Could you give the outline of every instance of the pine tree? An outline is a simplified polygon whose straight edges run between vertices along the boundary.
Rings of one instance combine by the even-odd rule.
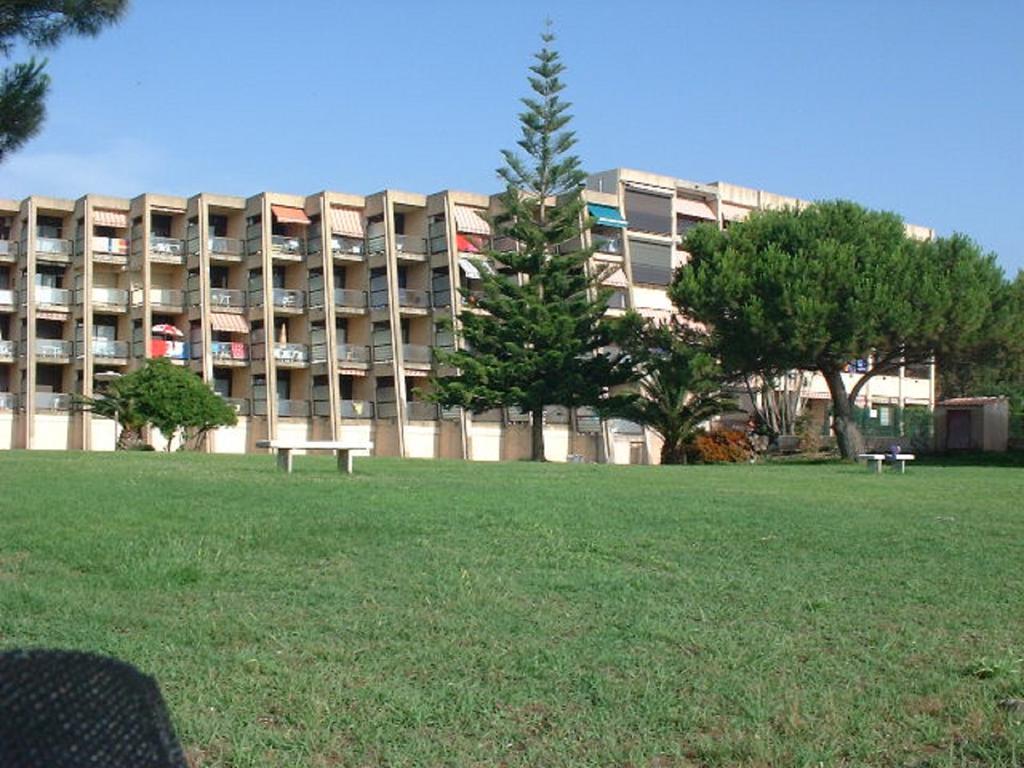
[[[542,35],[543,47],[535,56],[528,80],[534,95],[521,99],[526,109],[519,116],[522,136],[517,143],[526,158],[509,149],[501,151],[506,165],[497,171],[507,186],[500,198],[501,212],[493,221],[498,242],[515,242],[515,250],[487,251],[485,257],[504,266],[501,271],[480,266],[484,294],[474,300],[474,310],[460,312],[457,326],[465,345],[463,349],[437,353],[440,362],[456,369],[457,374],[434,378],[432,396],[446,406],[462,406],[476,413],[498,407],[516,407],[532,415],[531,458],[544,461],[543,415],[545,406],[607,406],[610,388],[629,379],[626,363],[601,352],[611,341],[611,324],[605,316],[609,291],[600,287],[601,275],[588,266],[592,250],[578,247],[587,224],[582,192],[585,176],[578,157],[569,153],[577,139],[568,128],[570,104],[559,97],[565,86],[559,77],[565,68],[551,45],[555,37],[549,31]]]

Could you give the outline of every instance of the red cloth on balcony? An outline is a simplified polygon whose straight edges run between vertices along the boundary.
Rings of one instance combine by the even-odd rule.
[[[457,237],[457,248],[459,252],[479,253],[480,249],[479,245],[475,238],[473,238],[460,234]]]
[[[239,360],[246,360],[246,344],[239,342],[231,342],[230,347],[230,354],[232,359]]]
[[[153,338],[151,341],[151,348],[150,352],[152,357],[163,357],[167,355],[168,343],[166,340]]]

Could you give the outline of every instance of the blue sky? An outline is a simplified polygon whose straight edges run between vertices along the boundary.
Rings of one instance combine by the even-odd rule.
[[[846,197],[937,228],[941,235],[962,230],[996,253],[1010,273],[1024,267],[1024,217],[1017,188],[1024,179],[1024,5],[1019,0],[803,2],[531,2],[297,0],[288,4],[258,0],[136,0],[126,21],[95,39],[69,41],[49,54],[53,88],[43,133],[0,168],[0,197],[20,197],[32,193],[74,197],[91,191],[130,196],[146,190],[186,195],[202,190],[247,195],[266,189],[305,194],[325,189],[367,194],[388,187],[428,192],[449,188],[495,192],[499,148],[513,146],[527,66],[546,16],[554,20],[583,163],[590,172],[623,165],[699,181],[723,180],[812,199]]]

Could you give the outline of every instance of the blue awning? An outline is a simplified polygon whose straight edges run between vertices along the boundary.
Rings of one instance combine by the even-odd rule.
[[[588,203],[587,207],[590,215],[596,219],[596,224],[602,226],[620,228],[627,228],[627,222],[622,216],[617,208],[610,206],[593,203]]]

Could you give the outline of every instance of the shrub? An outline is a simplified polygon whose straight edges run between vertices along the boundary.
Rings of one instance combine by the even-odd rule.
[[[701,463],[736,463],[749,461],[754,454],[750,441],[746,433],[740,430],[724,429],[718,429],[698,435],[692,443],[692,453],[695,460]]]

